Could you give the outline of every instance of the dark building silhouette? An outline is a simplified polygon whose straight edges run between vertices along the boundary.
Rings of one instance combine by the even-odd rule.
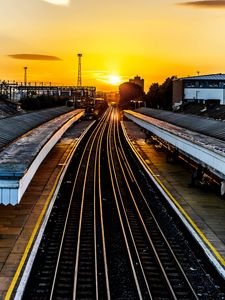
[[[132,79],[129,79],[129,82],[132,83],[136,84],[142,87],[142,91],[144,91],[144,78],[143,80],[140,76],[136,76]]]

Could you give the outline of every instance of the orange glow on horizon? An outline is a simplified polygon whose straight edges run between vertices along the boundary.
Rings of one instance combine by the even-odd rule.
[[[28,67],[27,74],[28,82],[48,82],[59,85],[77,85],[77,53],[82,53],[82,85],[96,86],[97,90],[105,91],[116,90],[121,83],[127,81],[137,75],[145,80],[145,91],[148,91],[151,84],[156,82],[161,83],[168,77],[175,75],[181,77],[196,75],[199,69],[200,74],[225,73],[225,62],[224,58],[225,44],[222,38],[221,31],[225,24],[224,11],[220,8],[209,9],[177,5],[184,0],[162,0],[156,1],[140,0],[140,6],[134,1],[108,0],[106,6],[99,0],[88,0],[84,1],[72,0],[22,0],[18,1],[1,1],[0,8],[4,13],[1,17],[2,29],[0,33],[1,46],[0,53],[0,80],[23,82],[24,72],[24,66]],[[39,54],[43,56],[41,61],[27,59],[35,54]],[[50,56],[61,59],[59,60],[43,60]],[[22,60],[25,52],[27,54],[26,59]]]

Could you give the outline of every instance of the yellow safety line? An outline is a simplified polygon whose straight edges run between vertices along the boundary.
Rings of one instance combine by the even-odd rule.
[[[222,265],[225,266],[225,261],[223,258],[216,249],[207,238],[203,232],[201,230],[191,218],[184,209],[173,196],[167,189],[160,180],[156,177],[157,182],[158,182],[168,195],[178,208],[188,221],[195,230],[201,237],[207,245],[213,252]],[[149,170],[150,171],[151,171],[150,167]],[[154,174],[153,171],[152,174]]]
[[[36,235],[40,227],[43,218],[45,214],[48,207],[50,201],[51,201],[53,193],[54,193],[60,177],[72,152],[77,143],[76,143],[69,153],[65,161],[65,164],[57,176],[52,189],[40,214],[34,229],[32,233],[23,255],[17,269],[13,278],[10,285],[5,297],[4,300],[9,300],[11,297],[13,291],[17,282],[24,265]]]
[[[143,158],[136,149],[130,141],[129,137],[128,139],[130,143],[130,144],[136,153],[140,158],[152,175],[170,198],[174,203],[180,211],[185,217],[191,225],[200,236],[208,247],[210,248],[220,263],[224,266],[225,266],[225,260],[211,243],[200,229],[178,202],[168,190],[160,180],[156,176],[150,167],[148,166]]]

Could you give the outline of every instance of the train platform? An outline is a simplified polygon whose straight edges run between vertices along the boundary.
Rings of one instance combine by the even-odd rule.
[[[193,129],[184,128],[185,122],[182,127],[179,122],[179,126],[172,124],[169,120],[165,121],[143,114],[129,110],[125,110],[124,115],[129,119],[147,130],[151,132],[164,141],[170,145],[169,147],[173,147],[181,153],[188,157],[190,157],[196,162],[201,165],[206,167],[210,172],[214,174],[218,177],[222,179],[221,182],[225,180],[225,144],[224,140],[221,140],[214,136],[210,136],[203,133],[198,132]],[[224,122],[214,121],[217,123],[219,122],[220,127],[217,131],[221,132],[221,125],[224,129]],[[192,122],[196,123],[201,122],[193,118]],[[206,127],[207,120],[204,118],[204,126]],[[208,127],[215,126],[210,124],[210,119],[209,121]]]
[[[159,151],[153,145],[146,142],[146,136],[139,126],[130,121],[123,121],[128,136],[136,152],[141,158],[142,161],[149,173],[166,197],[170,204],[175,210],[193,236],[200,245],[219,273],[225,278],[225,201],[219,195],[212,191],[203,189],[199,187],[190,187],[191,177],[191,172],[186,168],[180,164],[174,164],[166,162],[166,153]]]
[[[29,131],[18,138],[0,152],[0,203],[6,205],[10,204],[14,205],[18,204],[35,173],[43,160],[52,148],[70,126],[84,115],[85,111],[84,109],[77,109],[63,114],[52,119]]]
[[[0,205],[0,299],[10,299],[10,294],[21,275],[20,272],[24,266],[25,261],[39,230],[41,225],[46,217],[48,207],[52,205],[57,194],[57,191],[70,158],[77,145],[80,138],[91,124],[91,121],[82,121],[72,127],[64,134],[60,140],[52,149],[42,163],[32,180],[28,188],[24,194],[19,204],[15,206],[7,205],[9,206]]]
[[[0,149],[5,147],[14,140],[18,138],[27,132],[40,125],[51,120],[52,119],[69,112],[73,110],[73,108],[64,106],[49,108],[27,113],[13,115],[13,116],[2,118],[0,120]]]

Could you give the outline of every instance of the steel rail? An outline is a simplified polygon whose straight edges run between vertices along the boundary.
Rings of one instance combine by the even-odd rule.
[[[98,187],[98,191],[100,208],[101,228],[102,239],[103,247],[103,256],[105,271],[106,290],[107,292],[107,299],[110,300],[110,292],[108,276],[107,257],[106,252],[105,241],[104,228],[102,211],[101,202],[102,204],[101,193],[100,168],[100,161],[101,151],[102,139],[107,125],[106,123],[108,119],[106,119],[97,141],[95,156],[94,171],[94,191],[93,195],[94,207],[94,238],[95,260],[95,268],[96,284],[95,288],[96,292],[96,300],[99,299],[98,273],[97,252],[97,214],[96,210],[97,202],[96,197],[97,191],[96,187]],[[98,175],[98,185],[97,182],[97,173]],[[110,116],[111,110],[109,113],[109,118]]]
[[[80,214],[79,226],[78,233],[77,247],[76,254],[75,271],[74,280],[73,299],[74,300],[76,299],[77,290],[77,286],[79,267],[79,259],[80,251],[81,239],[81,235],[83,216],[84,207],[85,197],[85,193],[87,177],[89,165],[93,147],[97,137],[98,133],[103,130],[99,125],[99,130],[97,131],[96,132],[93,138],[89,152],[88,157],[86,164],[85,176],[84,179],[82,193],[81,207]],[[104,119],[101,123],[101,126],[103,122],[103,129],[104,127]],[[110,115],[108,114],[106,118],[106,120],[108,119]],[[97,285],[97,276],[95,279]],[[98,289],[98,286],[95,288]],[[99,135],[98,138],[99,140]],[[96,271],[95,274],[96,276]]]
[[[124,170],[119,153],[119,152],[117,148],[116,136],[115,138],[116,132],[114,135],[114,139],[115,147],[118,159],[122,172],[123,176],[130,194],[132,200],[138,216],[143,228],[146,235],[153,251],[155,258],[160,268],[160,270],[165,280],[167,286],[174,300],[178,300],[177,299],[175,292],[174,292],[169,280],[169,279],[166,273],[156,249],[155,248],[154,244],[150,236],[144,221],[138,208],[136,203],[135,198],[131,190],[131,188],[126,177]],[[123,203],[122,202],[122,206],[128,223],[129,224],[129,218],[128,218],[126,210]],[[129,225],[130,233],[134,242],[135,248],[137,252],[137,247],[136,247],[134,239],[130,225]]]
[[[149,284],[145,274],[144,270],[140,257],[135,241],[135,239],[133,235],[131,227],[128,216],[127,215],[126,209],[122,200],[122,196],[120,199],[120,201],[123,211],[129,231],[130,236],[133,244],[140,268],[141,268],[142,276],[143,276],[147,291],[148,291],[149,298],[153,300],[153,298],[152,294],[150,290]],[[115,123],[118,124],[118,120],[116,120],[114,124],[113,131],[113,138],[115,149],[119,163],[121,169],[125,180],[127,185],[127,181],[124,172],[123,166],[122,166],[118,151],[117,147],[116,138],[116,127]],[[129,185],[128,187],[129,191],[130,191]],[[117,176],[116,174],[115,172],[115,176]]]
[[[100,162],[101,150],[102,140],[107,124],[106,122],[109,120],[111,112],[111,110],[110,109],[108,117],[104,122],[104,124],[97,141],[95,156],[94,171],[94,192],[93,196],[94,206],[94,229],[95,251],[95,265],[96,287],[96,300],[99,299],[98,275],[97,250],[97,214],[96,209],[97,203],[96,197],[97,191],[96,187],[98,187],[98,192],[99,198],[98,200],[101,205],[102,200],[101,197],[101,191],[100,170]],[[102,211],[100,206],[101,227],[102,238],[103,248],[103,256],[105,271],[105,276],[107,295],[107,299],[110,300],[110,293],[108,275],[107,260],[105,243],[104,230],[104,226],[102,218]],[[98,182],[97,179],[97,173],[98,175]]]
[[[96,178],[97,158],[96,158],[99,146],[99,143],[97,143],[96,150],[95,160],[94,167],[94,178],[93,193],[94,211],[94,244],[95,268],[95,276],[96,280],[95,291],[96,300],[98,300],[98,272],[97,255],[97,233],[96,226],[97,228],[96,219],[96,214],[97,216],[96,209]]]
[[[111,121],[108,129],[107,142],[107,153],[109,169],[111,180],[112,187],[115,201],[118,213],[120,223],[125,243],[130,263],[137,291],[139,298],[139,299],[143,299],[142,292],[139,284],[138,277],[136,273],[136,271],[128,241],[126,234],[125,227],[123,222],[121,213],[119,207],[119,202],[118,198],[122,199],[122,196],[119,188],[119,184],[116,175],[112,152],[112,142],[111,144],[112,127],[113,125]],[[118,197],[117,195],[118,192]]]
[[[56,280],[57,275],[62,251],[65,234],[70,212],[71,206],[73,200],[75,188],[77,183],[77,181],[81,167],[84,156],[90,142],[94,135],[98,135],[97,134],[100,129],[101,122],[107,117],[107,114],[105,113],[100,123],[91,134],[87,142],[83,151],[81,159],[79,163],[76,175],[72,189],[71,195],[70,197],[69,204],[66,217],[62,235],[56,264],[55,269],[52,285],[50,296],[50,298],[48,299],[52,300],[53,299],[54,291]]]
[[[199,299],[192,287],[182,267],[179,262],[168,241],[162,231],[155,217],[148,204],[146,199],[143,194],[139,185],[132,171],[129,163],[125,154],[122,143],[120,138],[118,121],[117,123],[117,136],[121,150],[119,148],[115,147],[120,164],[123,175],[125,180],[135,208],[143,227],[152,249],[157,260],[170,292],[173,298],[177,300],[177,297],[164,268],[160,258],[157,253],[157,251],[151,238],[145,223],[143,219],[137,204],[133,193],[127,179],[122,165],[122,160],[126,167],[131,180],[134,181],[139,192],[147,207],[150,214],[154,221],[156,226],[159,231],[173,258],[186,283],[192,294],[195,299]],[[114,134],[114,141],[117,145],[116,139]]]
[[[109,300],[111,299],[110,292],[109,278],[107,260],[106,246],[105,235],[104,227],[103,212],[102,201],[101,182],[101,153],[103,137],[104,132],[102,131],[99,142],[98,160],[98,181],[99,199],[100,213],[101,231],[103,247],[103,256],[105,273],[106,289],[107,295],[107,299]],[[112,113],[112,109],[110,112],[110,116]],[[96,175],[97,173],[97,172],[95,173]],[[106,125],[105,128],[106,130]]]
[[[124,148],[122,144],[119,132],[119,127],[117,130],[117,134],[121,150],[121,156],[123,161],[127,163],[126,164],[129,170],[129,175],[132,174],[131,176],[132,182],[134,179],[134,183],[135,183],[142,198],[151,216],[154,221],[156,226],[160,233],[172,256],[184,278],[186,283],[190,289],[190,290],[195,298],[195,299],[199,299],[184,271],[175,254],[172,248],[171,247],[169,242],[162,230],[156,218],[149,205],[147,200],[142,191],[135,177],[132,172],[130,165],[128,161],[127,156],[125,153]]]

